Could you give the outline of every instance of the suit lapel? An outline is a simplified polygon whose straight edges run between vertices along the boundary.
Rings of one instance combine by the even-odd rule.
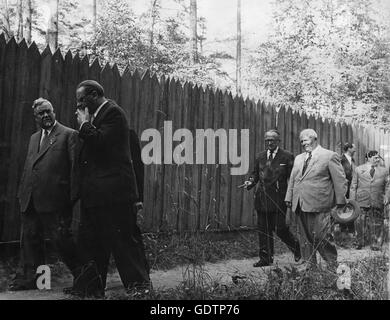
[[[315,164],[318,160],[319,156],[319,152],[322,151],[319,149],[312,157],[305,172],[302,176],[302,179],[311,171]],[[305,159],[305,157],[303,157],[303,164],[301,170],[301,175],[302,173],[303,167]],[[320,148],[319,146],[318,148]]]
[[[101,121],[104,117],[105,113],[106,113],[110,103],[110,101],[109,101],[105,103],[100,110],[97,115],[93,122],[93,126],[98,127],[99,127]]]
[[[60,124],[57,122],[53,129],[49,135],[49,143],[42,149],[38,152],[33,162],[33,165],[45,154],[52,145],[56,142],[58,134],[60,134],[61,130],[60,129]],[[39,145],[40,140],[39,138],[38,143]],[[40,137],[39,134],[38,136]]]
[[[280,161],[281,156],[282,158],[282,151],[280,147],[279,149],[275,156],[271,162],[271,164],[275,164],[279,162],[277,161]]]

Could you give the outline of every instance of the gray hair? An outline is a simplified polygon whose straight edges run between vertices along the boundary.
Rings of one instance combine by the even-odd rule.
[[[303,136],[311,138],[317,139],[317,137],[318,137],[316,132],[312,129],[305,129],[301,131],[299,136],[301,140]]]
[[[41,97],[37,99],[33,102],[32,108],[34,109],[43,104],[46,103],[50,105],[52,109],[54,109],[50,101]]]

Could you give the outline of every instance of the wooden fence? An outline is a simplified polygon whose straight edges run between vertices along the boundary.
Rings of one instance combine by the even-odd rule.
[[[387,148],[390,144],[389,135],[382,130],[338,123],[300,114],[284,107],[279,109],[274,106],[235,96],[228,92],[195,86],[190,83],[182,83],[172,78],[158,78],[147,71],[141,76],[138,72],[131,73],[127,69],[121,75],[116,65],[100,67],[96,59],[91,65],[87,57],[81,59],[68,52],[64,58],[58,49],[53,55],[47,47],[41,54],[34,42],[29,48],[24,41],[18,43],[13,39],[7,42],[0,35],[0,237],[2,241],[17,240],[19,236],[20,216],[16,195],[30,135],[36,130],[31,107],[33,100],[39,97],[45,97],[53,103],[57,119],[65,125],[76,128],[75,109],[75,87],[81,80],[95,79],[104,86],[107,97],[114,99],[126,112],[130,126],[140,135],[147,128],[158,128],[163,138],[163,122],[169,120],[173,121],[173,131],[180,128],[188,128],[194,135],[195,129],[218,128],[250,129],[250,171],[257,155],[264,147],[263,139],[265,130],[276,127],[280,130],[283,138],[282,146],[296,154],[300,153],[299,132],[305,128],[313,128],[318,132],[322,146],[340,152],[342,142],[352,141],[358,146],[357,159],[360,164],[367,149],[378,149],[388,162]],[[177,230],[229,229],[255,225],[255,216],[253,208],[253,193],[236,188],[244,181],[245,176],[230,176],[231,164],[158,165],[152,164],[145,167],[145,214],[143,229],[148,231]]]

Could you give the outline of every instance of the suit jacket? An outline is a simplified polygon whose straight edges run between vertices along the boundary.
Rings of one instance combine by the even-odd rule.
[[[295,159],[289,182],[285,201],[292,202],[292,210],[295,212],[299,203],[301,210],[307,212],[328,212],[336,204],[345,204],[345,196],[347,188],[347,182],[344,171],[337,153],[318,146],[310,161],[304,174],[302,176],[302,171],[305,159],[305,153],[298,155]]]
[[[140,142],[137,134],[133,129],[129,129],[129,138],[131,155],[134,169],[136,177],[137,185],[139,196],[137,200],[139,202],[143,202],[144,175],[144,165],[143,161],[142,163]]]
[[[77,131],[76,131],[61,124],[57,121],[49,136],[49,144],[38,152],[42,131],[41,129],[32,135],[29,142],[28,151],[20,184],[18,195],[21,212],[25,212],[31,199],[33,197],[35,209],[40,212],[51,212],[64,209],[69,208],[77,196],[76,179],[76,160],[75,162],[77,139]]]
[[[131,158],[129,136],[129,128],[124,111],[113,100],[109,100],[101,109],[92,124],[89,122],[84,123],[79,132],[79,136],[82,141],[79,162],[80,160],[80,194],[82,206],[87,208],[103,206],[108,206],[114,204],[132,204],[137,200],[138,194],[135,175]]]
[[[350,188],[353,175],[353,172],[356,166],[355,165],[353,159],[352,160],[352,164],[350,164],[350,163],[344,153],[341,157],[341,163],[343,167],[346,176],[347,182],[347,190],[346,197],[349,198]]]
[[[355,168],[351,185],[350,198],[356,200],[360,207],[373,207],[383,209],[384,205],[383,203],[384,199],[384,195],[389,200],[389,174],[388,170],[383,167],[376,167],[375,172],[372,178],[370,174],[371,167],[365,164]]]
[[[255,209],[259,211],[270,212],[285,212],[285,205],[284,200],[287,189],[288,181],[292,168],[294,160],[294,156],[290,153],[280,148],[279,149],[274,158],[268,166],[267,163],[267,150],[261,152],[256,160],[254,169],[250,176],[253,180],[254,183],[247,189],[249,190],[257,185],[255,193]]]

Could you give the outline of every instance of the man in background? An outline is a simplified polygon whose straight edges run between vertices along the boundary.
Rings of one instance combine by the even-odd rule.
[[[355,169],[351,186],[350,198],[357,201],[361,209],[361,213],[355,221],[355,227],[357,234],[357,240],[356,249],[362,249],[365,245],[370,245],[372,250],[380,250],[384,240],[386,232],[384,222],[385,218],[384,213],[384,206],[388,204],[390,199],[389,180],[389,171],[383,167],[379,166],[380,158],[377,150],[371,150],[366,155],[367,162]]]

